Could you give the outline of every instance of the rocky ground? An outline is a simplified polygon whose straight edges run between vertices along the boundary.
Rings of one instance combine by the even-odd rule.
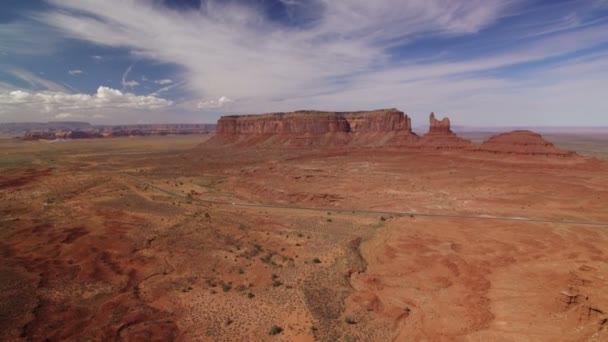
[[[123,138],[59,143],[2,141],[0,151],[0,341],[80,340],[275,341],[498,340],[530,341],[581,340],[602,341],[608,339],[608,212],[607,161],[597,159],[502,155],[439,150],[369,149],[328,149],[304,150],[200,145],[204,136]]]

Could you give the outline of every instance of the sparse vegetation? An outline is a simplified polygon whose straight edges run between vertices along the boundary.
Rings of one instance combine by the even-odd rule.
[[[386,219],[383,215],[382,217],[381,215],[380,220],[384,222],[385,220],[386,222]]]
[[[349,324],[353,325],[351,324],[356,324],[356,322],[352,317],[348,316],[346,316],[344,322],[345,320],[345,323]]]
[[[283,330],[280,326],[274,325],[273,325],[269,333],[269,335],[277,335],[283,332]]]
[[[317,264],[321,263],[321,260],[319,258],[315,258],[311,261],[313,261],[313,263]]]
[[[252,293],[250,291],[247,295],[248,298],[251,299],[255,297],[256,296]]]

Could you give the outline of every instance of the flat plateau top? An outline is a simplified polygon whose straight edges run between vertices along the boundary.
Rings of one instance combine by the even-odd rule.
[[[389,109],[382,109],[366,111],[352,111],[342,112],[328,111],[306,110],[302,110],[291,112],[282,112],[258,114],[238,115],[234,115],[222,116],[222,119],[250,119],[279,118],[309,117],[345,116],[361,117],[364,116],[372,116],[395,112],[402,112],[395,108]]]

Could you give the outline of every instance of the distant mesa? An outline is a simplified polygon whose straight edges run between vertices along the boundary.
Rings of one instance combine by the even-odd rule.
[[[241,115],[225,116],[219,119],[217,126],[216,136],[208,142],[212,144],[233,144],[246,146],[262,144],[274,146],[342,146],[346,145],[361,146],[395,146],[404,145],[418,137],[411,131],[411,119],[399,110],[393,108],[368,111],[344,112],[304,111],[273,113],[257,115]]]
[[[207,134],[215,131],[216,124],[144,124],[111,126],[107,125],[100,125],[94,126],[84,122],[50,122],[46,123],[0,123],[0,134],[21,135],[22,139],[29,140],[81,139],[137,136],[164,135]]]
[[[317,135],[329,133],[360,133],[379,132],[400,131],[411,132],[411,122],[409,117],[396,109],[381,109],[383,110],[347,112],[300,111],[283,113],[273,113],[257,115],[223,116],[217,123],[217,135],[234,134],[312,134]]]
[[[565,157],[570,156],[574,156],[575,152],[565,151],[556,147],[551,143],[545,140],[540,134],[527,130],[516,130],[509,132],[503,133],[493,136],[481,144],[478,149],[479,151],[497,154],[539,155],[550,156],[560,156]]]
[[[398,147],[425,150],[460,150],[470,152],[483,152],[497,154],[566,156],[576,155],[574,153],[560,150],[545,140],[538,134],[528,131],[516,131],[498,135],[478,146],[454,133],[451,129],[450,119],[446,117],[439,121],[433,112],[429,114],[429,131],[421,137],[412,132],[411,118],[396,108],[367,111],[339,112],[314,111],[310,110],[252,115],[234,115],[221,117],[218,121],[216,135],[205,144],[241,146],[292,147],[312,146],[317,147]]]

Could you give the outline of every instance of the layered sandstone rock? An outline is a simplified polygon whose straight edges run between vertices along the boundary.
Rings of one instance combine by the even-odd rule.
[[[434,113],[431,113],[429,120],[429,130],[418,143],[419,146],[424,148],[441,149],[467,149],[472,147],[471,141],[460,137],[451,131],[450,123],[450,119],[446,117],[441,120],[437,120]]]
[[[404,113],[394,109],[360,112],[333,112],[311,111],[299,111],[287,113],[276,113],[257,115],[231,116],[223,116],[218,122],[216,131],[217,135],[236,134],[310,134],[343,133],[357,133],[376,132],[401,131],[411,132],[411,121]]]
[[[411,121],[409,117],[397,109],[383,109],[374,111],[344,112],[301,111],[286,113],[276,113],[257,115],[231,116],[224,116],[218,122],[215,136],[209,143],[236,144],[244,145],[255,144],[302,146],[329,146],[344,145],[377,146],[390,144],[395,146],[399,146],[407,143],[416,137],[411,130]]]
[[[441,120],[437,120],[433,112],[430,114],[430,118],[429,120],[430,122],[428,134],[451,134],[452,132],[450,126],[450,120],[447,116]]]
[[[496,135],[483,142],[478,149],[479,151],[497,154],[537,155],[552,156],[574,156],[575,152],[565,151],[556,147],[551,143],[545,140],[540,134],[527,130],[517,130]]]

